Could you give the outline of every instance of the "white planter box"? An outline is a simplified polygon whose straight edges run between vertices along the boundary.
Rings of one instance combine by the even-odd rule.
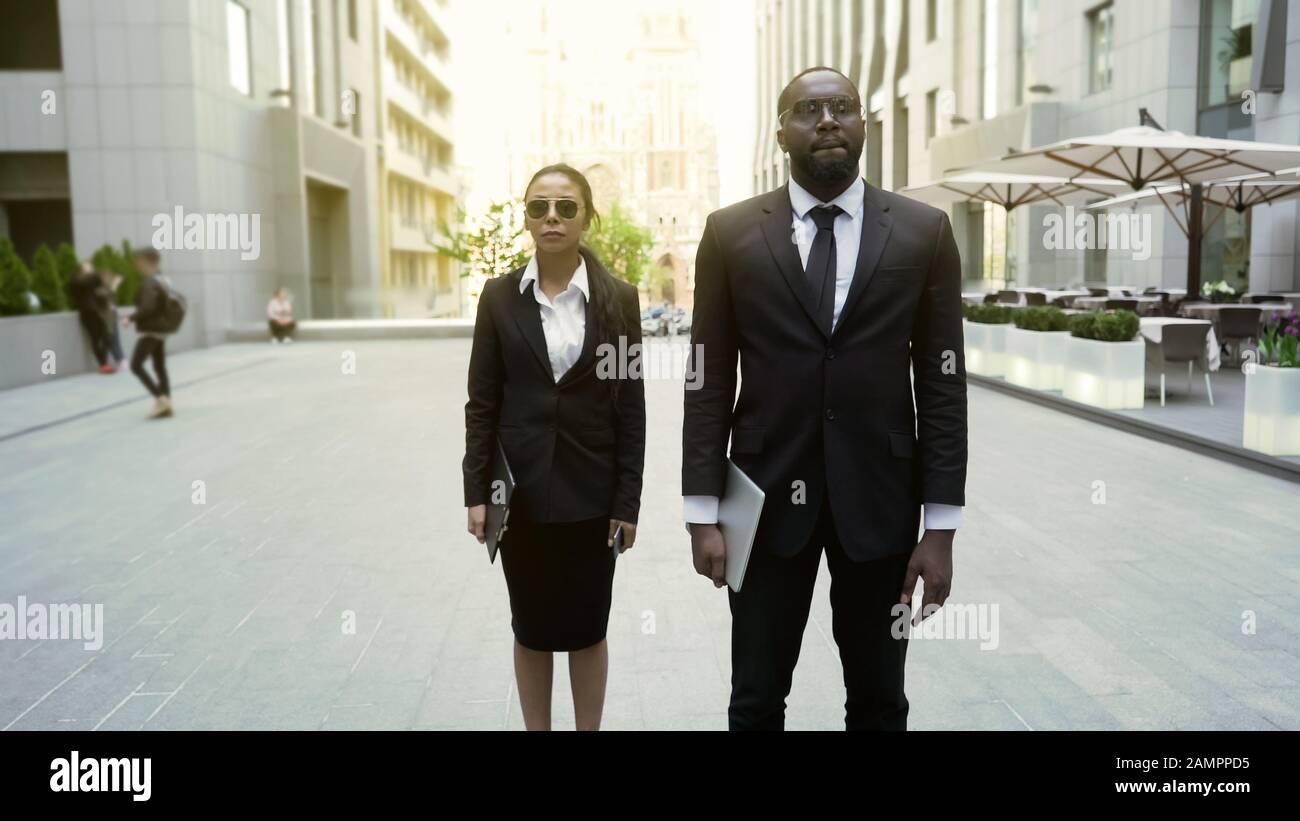
[[[1274,456],[1289,456],[1300,455],[1300,368],[1285,368],[1263,365],[1257,365],[1247,370],[1246,377],[1243,434],[1243,447]]]
[[[1065,377],[1065,359],[1066,343],[1070,336],[1069,331],[1049,332],[1023,330],[1012,326],[1006,331],[1005,354],[1005,376],[1009,383],[1036,390],[1058,391],[1063,389]]]
[[[972,322],[963,319],[966,369],[968,373],[991,377],[1002,377],[1005,373],[1006,330],[1015,327],[1009,324],[991,324]]]
[[[1063,396],[1068,399],[1104,409],[1142,409],[1144,398],[1145,345],[1141,339],[1125,342],[1106,342],[1070,336],[1066,341],[1066,358]]]

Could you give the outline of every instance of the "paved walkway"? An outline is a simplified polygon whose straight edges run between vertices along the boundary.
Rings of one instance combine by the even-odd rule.
[[[519,728],[521,721],[512,682],[508,606],[503,578],[465,531],[459,480],[467,340],[224,346],[174,357],[176,419],[145,422],[148,405],[129,375],[84,375],[0,394],[0,603],[102,602],[107,634],[98,652],[71,641],[0,641],[0,728]],[[998,605],[998,649],[982,650],[976,640],[915,641],[909,651],[908,690],[915,729],[1300,728],[1300,549],[1295,486],[978,388],[971,388],[971,466],[966,523],[957,537],[954,603]],[[612,664],[605,727],[719,729],[726,725],[729,619],[724,594],[693,574],[679,516],[680,383],[664,381],[648,389],[650,436],[641,536],[617,570],[610,630]],[[841,727],[843,691],[830,625],[824,564],[787,715],[792,728]],[[563,663],[556,680],[556,726],[573,726]],[[356,374],[341,371],[347,350],[355,354]]]

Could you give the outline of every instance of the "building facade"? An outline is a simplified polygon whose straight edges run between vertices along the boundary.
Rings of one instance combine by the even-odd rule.
[[[653,242],[651,273],[642,290],[646,299],[692,306],[694,255],[707,216],[718,205],[718,174],[715,136],[710,113],[705,107],[700,78],[703,66],[690,4],[683,0],[639,1],[601,7],[602,25],[622,27],[609,35],[609,41],[633,44],[617,53],[590,45],[583,4],[520,4],[510,25],[516,46],[507,49],[520,63],[513,75],[524,88],[517,123],[508,133],[509,192],[518,198],[536,169],[563,161],[581,170],[591,182],[598,209],[608,210],[615,201],[637,223],[650,230]]]
[[[381,312],[384,317],[460,316],[463,311],[463,289],[457,262],[434,251],[434,244],[442,240],[441,227],[455,224],[459,185],[453,173],[452,88],[449,72],[451,47],[445,0],[377,0],[376,52],[381,69],[376,76],[380,105],[379,124],[383,132],[380,155]]]
[[[1007,152],[1139,124],[1139,109],[1145,108],[1163,128],[1190,134],[1300,144],[1300,83],[1286,83],[1286,64],[1300,61],[1300,14],[1289,14],[1285,0],[805,0],[758,0],[759,119],[754,168],[754,190],[766,190],[782,183],[788,171],[775,143],[775,100],[785,82],[804,67],[820,64],[835,66],[856,81],[867,109],[867,140],[861,168],[869,182],[889,190],[933,180],[960,168],[996,159]],[[951,213],[967,279],[974,286],[1100,284],[1177,287],[1186,283],[1187,240],[1172,217],[1158,203],[1137,209],[1151,227],[1149,258],[1126,250],[1065,251],[1045,248],[1044,207],[1017,209],[1009,218],[994,206],[954,205]],[[1218,280],[1259,291],[1296,289],[1299,248],[1296,203],[1286,201],[1217,219],[1202,245],[1202,282]]]
[[[180,346],[216,344],[231,326],[264,321],[266,301],[278,285],[291,291],[298,317],[367,317],[383,315],[381,274],[389,241],[400,247],[407,237],[390,235],[380,220],[384,168],[400,167],[401,151],[390,150],[389,118],[377,102],[397,97],[401,87],[382,80],[391,61],[376,46],[389,19],[369,0],[0,0],[0,14],[27,24],[0,34],[0,231],[12,236],[21,253],[68,240],[84,258],[106,244],[161,245],[164,271],[190,300],[190,314],[177,341]]]

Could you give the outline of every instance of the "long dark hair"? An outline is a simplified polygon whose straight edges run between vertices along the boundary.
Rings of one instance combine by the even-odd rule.
[[[619,350],[619,339],[628,335],[626,321],[619,306],[614,278],[601,262],[597,254],[587,245],[579,245],[579,251],[587,260],[588,286],[591,294],[593,313],[598,323],[598,342],[612,344],[614,351]],[[578,187],[586,212],[598,229],[600,224],[600,217],[595,207],[591,187],[584,175],[576,169],[564,163],[557,163],[542,168],[533,175],[525,190],[525,200],[534,183],[541,177],[551,174],[562,174]],[[609,380],[616,398],[618,391],[618,380]]]

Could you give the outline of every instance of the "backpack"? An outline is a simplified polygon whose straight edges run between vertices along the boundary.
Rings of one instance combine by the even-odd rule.
[[[156,320],[157,331],[161,333],[175,333],[181,325],[185,316],[187,308],[187,302],[184,296],[172,287],[169,282],[160,278],[158,283],[162,286],[163,298],[162,309]]]

